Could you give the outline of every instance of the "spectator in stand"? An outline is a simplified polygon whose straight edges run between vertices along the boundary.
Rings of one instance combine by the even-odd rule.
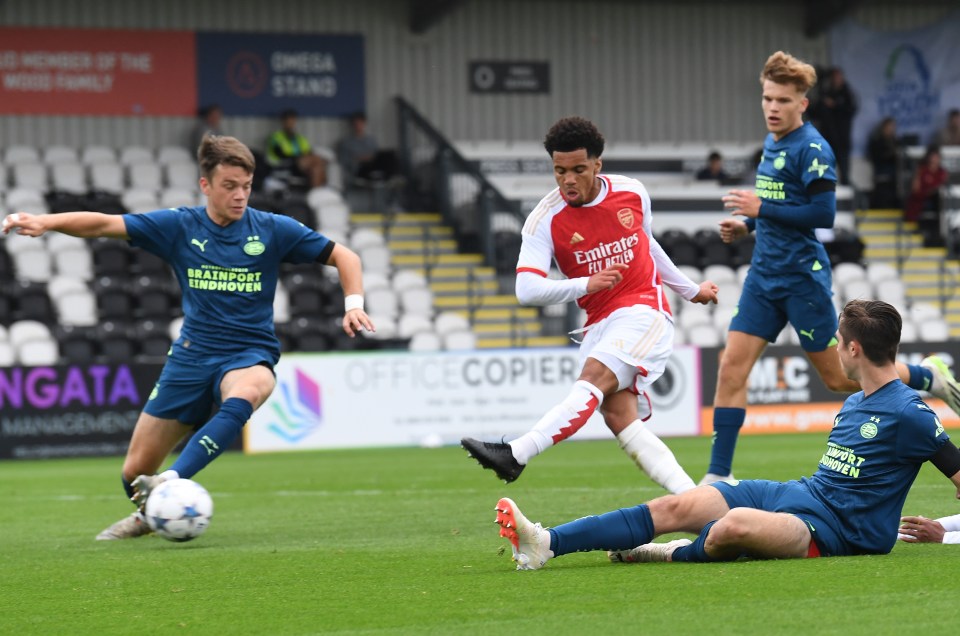
[[[224,134],[222,127],[222,108],[217,104],[210,104],[199,109],[197,121],[190,134],[188,150],[195,153],[199,147],[204,136],[208,134],[219,136]]]
[[[708,156],[707,165],[696,173],[696,179],[700,181],[708,181],[712,180],[719,183],[728,181],[730,177],[724,169],[722,156],[719,151],[713,150]]]
[[[960,109],[955,108],[949,111],[947,118],[947,124],[937,135],[935,139],[935,143],[940,146],[945,146],[950,145],[955,146],[960,145]]]
[[[397,153],[391,149],[382,149],[374,136],[369,132],[366,114],[358,111],[350,115],[347,120],[349,131],[335,144],[336,156],[343,175],[343,187],[345,194],[370,195],[372,199],[355,205],[370,206],[375,210],[400,210],[401,187],[404,181],[400,178],[400,167]]]
[[[296,110],[289,109],[281,112],[281,128],[272,134],[268,140],[266,158],[275,174],[282,171],[288,171],[292,177],[305,178],[309,188],[324,186],[327,182],[327,160],[314,152],[309,140],[297,131],[298,114]]]
[[[856,96],[846,81],[844,72],[837,66],[830,70],[822,87],[812,116],[815,120],[819,131],[833,149],[836,160],[840,183],[849,185],[852,120],[858,108]]]
[[[910,193],[905,210],[904,220],[918,222],[926,247],[943,246],[943,240],[940,226],[941,214],[941,188],[947,183],[948,173],[943,167],[939,146],[931,145],[927,149],[912,178]]]
[[[878,124],[869,137],[868,146],[868,157],[872,166],[874,186],[870,196],[870,208],[880,208],[895,209],[900,207],[899,185],[901,168],[900,149],[897,137],[897,127],[895,119],[891,117],[886,117]]]
[[[368,132],[366,115],[362,112],[357,112],[350,115],[348,119],[349,133],[339,140],[335,148],[337,159],[341,166],[346,185],[349,185],[362,178],[362,173],[369,173],[368,167],[374,159],[379,149],[379,145],[375,137]]]

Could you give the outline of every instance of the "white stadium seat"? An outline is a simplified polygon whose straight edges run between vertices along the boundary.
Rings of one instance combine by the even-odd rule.
[[[477,339],[475,334],[471,331],[454,331],[446,334],[442,337],[443,345],[444,349],[450,351],[468,351],[476,349],[476,345]]]
[[[51,166],[50,171],[51,186],[54,191],[78,195],[86,194],[88,190],[87,177],[84,167],[78,163],[59,163]]]
[[[25,366],[44,366],[56,364],[59,359],[59,349],[56,341],[51,338],[47,339],[27,340],[16,347],[16,352],[19,363]]]
[[[20,163],[12,165],[11,169],[12,177],[12,183],[15,188],[26,188],[45,192],[49,185],[47,166],[41,163]]]
[[[413,352],[433,352],[441,350],[442,346],[442,340],[435,332],[418,332],[413,335],[409,344],[409,350]]]
[[[21,163],[40,163],[41,159],[40,154],[37,149],[31,146],[21,145],[9,145],[4,153],[3,160],[5,164],[10,165]]]
[[[72,290],[64,293],[54,298],[54,303],[57,309],[60,323],[64,325],[91,326],[98,324],[98,308],[95,295],[87,288],[79,290]]]
[[[76,164],[80,163],[80,158],[75,148],[62,145],[52,145],[47,147],[43,150],[42,157],[43,162],[50,165],[69,163]]]
[[[356,228],[350,235],[350,246],[355,251],[359,251],[370,246],[381,246],[386,244],[382,232],[369,228]]]
[[[85,146],[81,151],[80,158],[82,163],[88,166],[103,163],[116,163],[118,159],[114,149],[106,146],[98,145]]]
[[[950,331],[948,323],[941,318],[929,319],[917,324],[918,335],[920,340],[926,342],[947,342],[950,338]]]
[[[413,314],[402,314],[397,323],[398,337],[403,338],[410,338],[419,333],[434,333],[433,324],[429,317],[423,315]]]
[[[427,287],[416,287],[406,289],[399,293],[400,303],[402,309],[405,313],[431,317],[434,311],[433,298],[433,292]]]
[[[101,192],[109,194],[119,195],[124,191],[125,185],[125,180],[123,167],[117,163],[112,163],[102,162],[91,165],[89,169],[91,188],[95,191]]]
[[[197,190],[199,186],[199,168],[194,162],[182,162],[166,164],[164,168],[165,182],[167,186],[171,188]]]
[[[127,171],[129,188],[134,189],[140,189],[158,192],[163,186],[162,170],[159,164],[151,162],[140,162],[128,166]]]
[[[119,162],[124,165],[127,166],[139,163],[151,163],[155,161],[153,152],[150,148],[139,146],[128,146],[120,149]]]
[[[192,153],[182,146],[162,146],[157,151],[156,159],[160,164],[193,163],[196,158],[195,153]]]
[[[685,330],[685,334],[688,344],[699,347],[715,347],[720,345],[722,341],[717,331],[713,325],[708,323],[697,324]]]
[[[470,330],[470,324],[468,319],[459,314],[451,311],[447,311],[439,314],[434,320],[434,329],[439,335],[444,336],[450,333],[460,331],[466,331]]]
[[[381,316],[395,319],[399,313],[399,300],[395,292],[389,288],[383,288],[365,291],[365,306],[368,314]]]

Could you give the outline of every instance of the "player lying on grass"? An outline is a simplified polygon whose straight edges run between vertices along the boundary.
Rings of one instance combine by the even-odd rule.
[[[361,262],[356,254],[288,217],[248,208],[255,160],[248,148],[234,137],[207,135],[199,147],[200,187],[208,201],[205,207],[169,209],[140,214],[108,215],[90,211],[37,216],[21,213],[6,216],[1,231],[37,237],[51,230],[85,238],[106,237],[124,239],[168,261],[182,289],[184,318],[182,330],[136,424],[122,470],[123,488],[140,509],[99,533],[97,540],[132,538],[151,532],[140,513],[151,489],[168,478],[190,478],[230,447],[251,415],[269,397],[276,383],[273,371],[281,352],[274,333],[273,302],[281,262],[305,263],[316,262],[337,267],[345,298],[344,331],[351,336],[364,329],[375,329],[363,308]],[[193,435],[169,470],[155,476],[165,458],[185,436]],[[210,412],[215,405],[221,408],[211,419]]]
[[[527,520],[513,501],[504,497],[496,505],[500,534],[510,540],[518,569],[538,569],[551,558],[577,551],[610,550],[610,560],[628,562],[667,561],[707,562],[733,560],[744,556],[756,558],[792,558],[889,553],[897,539],[897,528],[904,500],[924,461],[930,461],[960,489],[960,451],[949,439],[934,412],[898,376],[895,362],[902,324],[896,308],[879,301],[850,301],[841,312],[838,333],[838,351],[844,373],[864,388],[847,399],[837,417],[814,476],[788,482],[757,480],[717,482],[676,495],[667,495],[644,504],[578,520],[548,529]],[[663,543],[650,543],[656,536],[678,532],[697,533],[696,540],[680,539]]]
[[[918,516],[902,516],[898,538],[902,541],[910,543],[933,543],[960,544],[960,514],[934,519]]]

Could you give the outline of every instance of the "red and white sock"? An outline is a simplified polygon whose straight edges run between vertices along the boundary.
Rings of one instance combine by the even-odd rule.
[[[519,438],[510,442],[513,454],[518,463],[525,465],[533,457],[577,432],[587,421],[603,401],[603,393],[591,383],[579,380],[573,386],[567,397],[559,404],[546,413],[538,422],[533,429]]]
[[[679,464],[671,450],[638,419],[618,434],[617,438],[621,447],[652,480],[673,494],[678,494],[697,486]]]

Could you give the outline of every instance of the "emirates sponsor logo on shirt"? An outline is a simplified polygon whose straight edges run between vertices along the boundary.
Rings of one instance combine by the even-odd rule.
[[[634,258],[633,248],[639,244],[639,235],[635,233],[607,243],[601,243],[596,247],[589,250],[579,250],[573,251],[575,262],[579,265],[587,264],[590,275],[599,272],[615,263],[630,263]]]
[[[629,208],[624,208],[619,210],[617,214],[618,219],[623,226],[628,229],[632,228],[634,221],[634,211]]]

